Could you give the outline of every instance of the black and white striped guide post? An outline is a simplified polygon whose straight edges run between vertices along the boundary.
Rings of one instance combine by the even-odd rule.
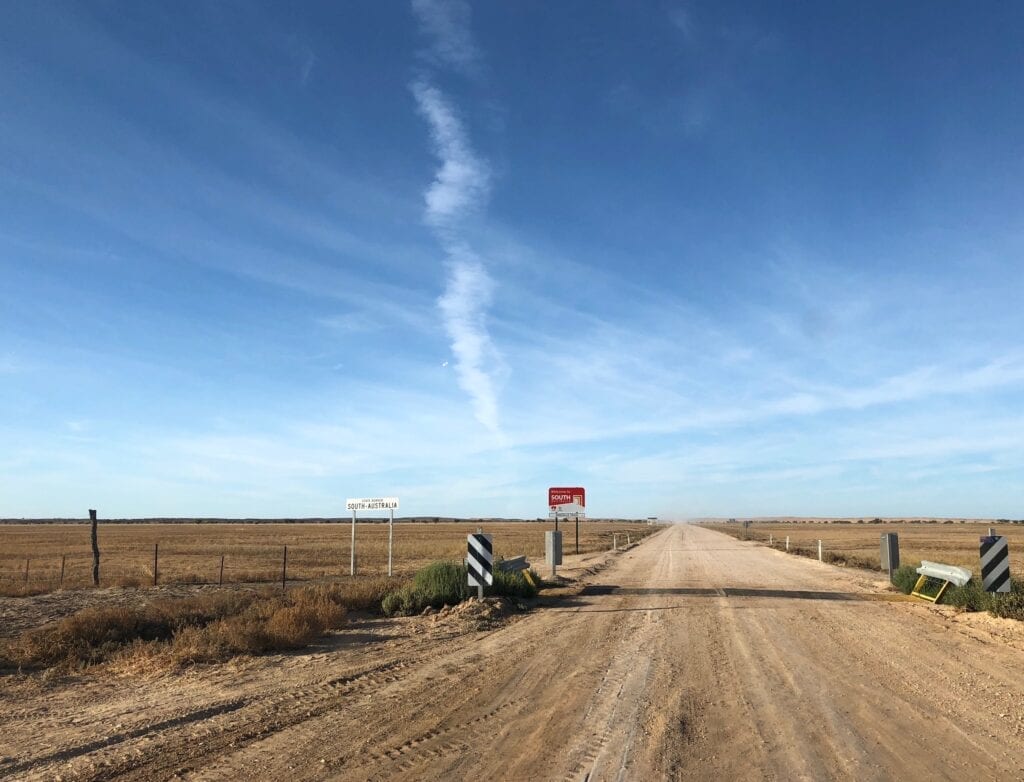
[[[468,586],[478,586],[478,596],[482,599],[484,586],[493,584],[493,558],[492,535],[480,533],[472,533],[467,536],[468,552],[466,561],[468,574]]]
[[[1003,536],[986,536],[980,538],[981,543],[980,547],[981,567],[983,586],[984,591],[1005,593],[1010,592],[1009,554],[1007,538]]]

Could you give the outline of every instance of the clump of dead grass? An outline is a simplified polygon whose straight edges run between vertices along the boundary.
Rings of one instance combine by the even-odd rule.
[[[161,657],[175,665],[225,661],[233,656],[303,648],[326,632],[344,625],[347,610],[378,606],[385,590],[383,583],[353,581],[303,587],[282,594],[271,591],[238,590],[212,592],[181,599],[159,600],[133,607],[89,607],[53,624],[29,631],[0,645],[0,668],[31,669],[79,669],[117,659]]]

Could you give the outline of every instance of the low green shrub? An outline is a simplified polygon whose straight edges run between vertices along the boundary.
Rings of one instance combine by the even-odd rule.
[[[1024,621],[1024,583],[1015,581],[1011,593],[993,596],[990,609],[991,613],[998,617],[1015,619]]]
[[[453,605],[469,597],[472,593],[468,583],[468,574],[465,564],[451,561],[433,562],[415,573],[411,591],[419,595],[422,602],[421,610],[428,605],[439,608],[445,605]]]
[[[914,566],[904,565],[895,570],[893,574],[892,582],[895,587],[905,594],[910,594],[919,577]]]
[[[536,596],[537,588],[534,584],[541,582],[535,571],[530,571],[534,581],[532,585],[526,578],[523,571],[507,572],[496,570],[494,574],[494,584],[487,590],[489,594],[515,598],[530,598]]]
[[[989,610],[992,606],[992,595],[983,590],[980,581],[973,579],[963,586],[951,585],[946,591],[941,599],[941,603],[960,608],[966,611],[972,612]]]
[[[446,605],[454,605],[476,594],[476,588],[468,586],[468,572],[464,563],[446,561],[432,563],[416,573],[412,584],[394,591],[384,597],[381,604],[383,612],[389,616],[413,615],[422,612],[426,607],[440,608]],[[541,582],[539,576],[531,570],[534,584],[529,581],[523,572],[505,572],[495,568],[493,585],[485,588],[485,595],[518,598],[530,598],[537,594],[536,584]]]

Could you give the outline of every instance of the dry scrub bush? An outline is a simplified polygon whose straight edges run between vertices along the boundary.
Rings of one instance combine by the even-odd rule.
[[[341,585],[324,585],[297,589],[284,596],[250,591],[217,592],[174,600],[162,600],[138,607],[88,608],[58,622],[22,634],[0,646],[0,668],[82,668],[118,657],[150,658],[162,648],[176,664],[221,661],[239,654],[255,654],[272,650],[302,648],[327,631],[345,623],[347,592]],[[354,600],[361,605],[367,596],[358,593]]]

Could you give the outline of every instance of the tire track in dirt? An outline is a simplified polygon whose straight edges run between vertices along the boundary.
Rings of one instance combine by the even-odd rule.
[[[130,779],[151,779],[160,774],[180,769],[183,759],[192,765],[229,748],[234,748],[338,708],[346,698],[399,681],[404,670],[421,662],[422,656],[389,661],[298,688],[282,686],[268,696],[254,696],[232,702],[233,708],[209,707],[196,712],[193,720],[180,718],[151,723],[114,736],[105,741],[67,751],[64,757],[53,759],[67,761],[105,749],[115,750],[119,754],[105,759],[97,768],[79,770],[71,778],[83,780],[119,778]],[[130,742],[147,742],[141,758]],[[189,733],[170,730],[193,722],[195,729]],[[26,762],[29,768],[45,762],[46,758],[37,758]]]

